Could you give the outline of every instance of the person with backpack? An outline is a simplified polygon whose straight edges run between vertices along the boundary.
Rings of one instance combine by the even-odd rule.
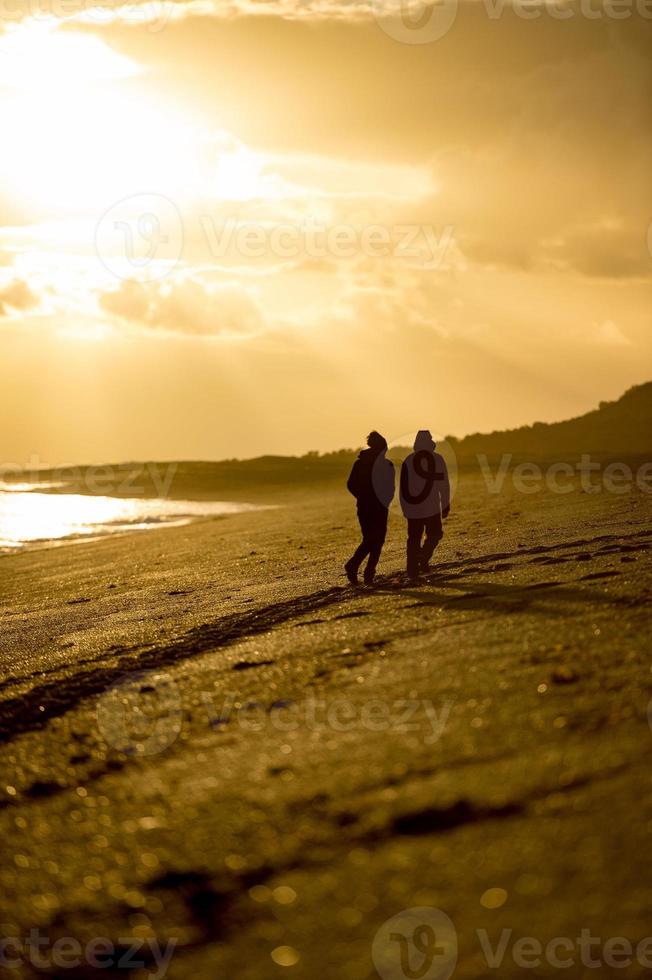
[[[419,430],[414,443],[414,451],[403,461],[400,478],[400,497],[401,507],[408,524],[407,549],[407,578],[413,584],[419,584],[421,575],[429,570],[429,564],[435,549],[443,537],[443,520],[450,514],[450,484],[445,459],[436,451],[436,445],[429,430]]]

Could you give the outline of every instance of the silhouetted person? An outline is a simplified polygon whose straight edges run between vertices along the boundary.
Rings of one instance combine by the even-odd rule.
[[[389,506],[394,496],[395,486],[394,466],[385,456],[388,447],[385,438],[373,430],[367,438],[368,449],[361,451],[353,466],[347,484],[348,489],[356,499],[358,517],[363,537],[361,543],[352,557],[345,565],[345,573],[352,584],[358,585],[357,576],[362,562],[369,556],[364,574],[364,583],[372,586],[377,565],[386,536]]]
[[[436,444],[428,430],[421,430],[417,434],[414,444],[414,452],[407,457],[402,464],[400,480],[400,500],[403,513],[408,523],[407,556],[407,574],[410,581],[418,581],[421,573],[428,571],[432,554],[443,536],[442,519],[448,516],[450,508],[450,486],[446,464],[442,456],[435,451]]]

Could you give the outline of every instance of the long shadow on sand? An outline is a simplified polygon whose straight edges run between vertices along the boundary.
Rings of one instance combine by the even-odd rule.
[[[495,583],[466,583],[459,580],[475,573],[489,575],[492,569],[479,567],[509,559],[598,545],[613,542],[613,551],[627,548],[626,541],[636,539],[642,550],[647,550],[647,543],[641,540],[652,535],[649,530],[629,535],[606,535],[545,547],[522,549],[516,552],[476,556],[442,564],[437,574],[430,577],[421,589],[397,587],[381,582],[372,592],[345,587],[334,587],[244,612],[231,614],[194,628],[174,642],[161,646],[126,648],[102,653],[74,674],[46,681],[17,696],[0,702],[0,743],[7,742],[19,734],[43,728],[53,718],[61,716],[86,698],[104,692],[106,688],[129,675],[152,669],[162,669],[182,660],[231,645],[332,605],[353,600],[371,600],[380,593],[413,598],[415,606],[434,606],[499,613],[528,611],[553,616],[569,614],[573,611],[562,604],[617,602],[616,598],[589,589],[578,581],[573,587],[554,581],[540,581],[525,585],[507,585]],[[455,589],[465,594],[452,597],[449,589]],[[50,672],[23,678],[26,682]],[[437,591],[438,584],[449,591]],[[538,567],[528,564],[531,571]]]
[[[521,585],[462,583],[456,578],[450,581],[443,574],[434,580],[432,576],[425,580],[423,586],[398,588],[381,584],[374,591],[409,597],[417,600],[407,608],[424,607],[443,607],[451,609],[492,611],[497,613],[514,612],[533,612],[550,616],[563,616],[572,614],[572,609],[564,608],[564,604],[589,602],[597,603],[606,601],[604,594],[575,586],[571,588],[553,580]],[[466,594],[451,596],[450,591],[437,590],[438,585],[448,590],[455,589]]]

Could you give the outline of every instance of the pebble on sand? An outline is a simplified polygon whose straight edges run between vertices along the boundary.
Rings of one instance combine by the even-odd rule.
[[[296,965],[300,958],[298,952],[292,946],[278,946],[271,953],[272,960],[279,966],[290,967]]]
[[[480,903],[484,908],[493,910],[502,907],[507,900],[508,894],[506,890],[498,887],[486,890],[480,898]]]

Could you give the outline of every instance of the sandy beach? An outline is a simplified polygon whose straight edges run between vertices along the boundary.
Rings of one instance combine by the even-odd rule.
[[[109,966],[102,975],[253,979],[281,976],[328,980],[398,977],[382,925],[404,910],[425,907],[446,913],[456,930],[456,978],[522,976],[517,940],[568,938],[560,958],[574,957],[571,977],[596,976],[575,944],[586,928],[602,943],[591,947],[602,976],[612,976],[603,944],[617,936],[635,945],[650,935],[651,888],[646,868],[652,830],[649,629],[651,591],[652,498],[635,487],[626,493],[489,493],[480,477],[463,474],[433,571],[422,588],[399,587],[396,578],[404,563],[404,521],[393,509],[377,590],[354,590],[340,573],[358,534],[351,500],[339,485],[273,494],[276,508],[2,557],[1,808],[0,920],[4,937],[25,937],[35,928],[52,943],[67,937],[82,945],[103,936],[126,955],[131,941],[144,967]],[[97,976],[87,961],[63,970],[53,965],[45,945],[41,975]],[[559,972],[545,952],[529,975],[552,976]],[[622,974],[640,978],[650,972],[639,955]],[[23,952],[9,975],[37,974]],[[499,962],[488,962],[506,934]],[[450,976],[435,964],[427,977]]]
[[[6,0],[0,23],[0,980],[652,980],[652,58],[652,0],[25,0]]]

